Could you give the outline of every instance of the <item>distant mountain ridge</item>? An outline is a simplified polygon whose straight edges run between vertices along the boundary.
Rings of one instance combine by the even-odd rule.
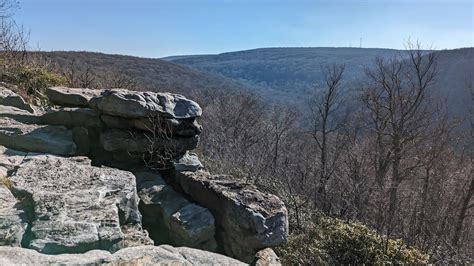
[[[383,49],[375,48],[261,48],[250,50],[224,53],[215,55],[197,55],[162,58],[165,60],[185,65],[204,72],[218,74],[238,81],[249,86],[254,87],[257,92],[269,89],[280,92],[284,98],[292,99],[298,104],[307,96],[307,91],[317,85],[322,79],[321,65],[334,63],[346,65],[344,79],[348,82],[364,79],[364,69],[373,65],[375,57],[388,58],[395,56],[403,56],[404,50]],[[446,98],[452,115],[456,116],[465,115],[471,100],[470,94],[465,88],[465,82],[474,72],[474,48],[463,48],[453,50],[425,51],[438,53],[438,76],[436,85],[439,89],[442,96]],[[299,101],[293,97],[300,97]]]
[[[185,94],[198,93],[206,89],[227,88],[238,91],[250,91],[271,101],[278,102],[290,106],[300,106],[305,105],[309,90],[319,85],[322,80],[321,66],[330,63],[345,64],[346,68],[344,79],[347,85],[351,85],[354,81],[363,80],[365,68],[372,65],[376,57],[389,58],[403,54],[403,50],[368,48],[262,48],[250,50],[224,53],[215,55],[182,55],[156,59],[88,52],[44,52],[43,54],[52,61],[65,66],[74,59],[79,66],[89,65],[94,73],[101,76],[119,73],[131,77],[149,89],[164,91],[172,91]],[[436,84],[442,96],[447,99],[451,116],[465,116],[472,102],[470,93],[466,88],[466,80],[471,79],[474,72],[474,48],[461,48],[463,49],[433,51],[438,54],[438,75]]]
[[[129,77],[143,85],[148,89],[166,91],[177,91],[182,93],[193,90],[199,90],[205,88],[219,88],[224,87],[239,90],[246,90],[245,86],[234,80],[218,75],[210,73],[205,73],[187,66],[153,58],[146,58],[123,55],[107,54],[94,52],[76,51],[54,51],[52,52],[41,52],[42,56],[60,67],[69,67],[72,62],[80,72],[90,67],[91,72],[100,78],[116,75],[121,75]]]

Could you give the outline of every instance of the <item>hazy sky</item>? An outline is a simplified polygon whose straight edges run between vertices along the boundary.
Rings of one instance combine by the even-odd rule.
[[[468,47],[474,46],[474,0],[355,0],[337,1],[269,0],[88,0],[20,0],[20,7],[15,16],[16,20],[30,31],[31,46],[45,51],[56,50],[83,50],[134,55],[146,57],[161,57],[171,55],[216,53],[264,47],[318,47],[323,46],[339,47],[358,46],[362,36],[362,47],[403,48],[404,43],[410,38],[437,49]]]

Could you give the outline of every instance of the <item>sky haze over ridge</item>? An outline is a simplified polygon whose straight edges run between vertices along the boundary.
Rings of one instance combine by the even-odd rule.
[[[359,1],[355,0],[319,1],[247,0],[117,0],[20,0],[20,6],[15,15],[16,21],[30,31],[31,48],[45,51],[58,50],[81,50],[132,55],[147,57],[159,57],[188,54],[209,54],[265,47],[360,47],[373,47],[403,49],[408,39],[418,40],[426,47],[436,49],[450,49],[464,47],[472,47],[474,42],[474,1],[466,0],[418,0],[384,0],[380,1],[370,0]]]

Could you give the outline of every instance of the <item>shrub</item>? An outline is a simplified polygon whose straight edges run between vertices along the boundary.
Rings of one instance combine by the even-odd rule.
[[[276,249],[284,264],[302,264],[306,265],[323,264],[385,264],[389,263],[396,264],[427,264],[429,257],[416,249],[405,245],[402,240],[387,240],[371,229],[359,223],[353,222],[347,222],[339,219],[327,217],[322,215],[314,218],[312,224],[303,232],[291,234],[287,245]]]
[[[10,66],[4,65],[1,67],[0,80],[17,86],[19,91],[17,92],[31,101],[32,98],[38,99],[40,103],[46,103],[46,98],[43,91],[48,87],[63,84],[65,79],[43,68],[25,65]]]

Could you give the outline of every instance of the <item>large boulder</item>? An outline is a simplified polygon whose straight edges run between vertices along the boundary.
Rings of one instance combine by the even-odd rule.
[[[109,90],[104,90],[100,96],[95,97],[90,101],[90,105],[97,109],[103,114],[128,118],[145,118],[161,116],[163,117],[180,119],[193,118],[201,116],[202,111],[199,105],[193,101],[187,99],[183,96],[175,94],[167,93],[141,92],[118,89],[113,89]]]
[[[126,265],[247,265],[239,261],[219,254],[183,247],[172,247],[165,244],[160,246],[146,246],[125,248],[112,254],[106,251],[100,250],[94,250],[81,254],[73,254],[47,255],[39,253],[33,250],[15,247],[0,247],[0,265],[102,265],[109,265],[113,266]]]
[[[276,196],[258,191],[254,186],[241,182],[230,176],[220,175],[211,175],[205,171],[200,170],[195,172],[177,172],[177,180],[183,190],[197,203],[211,211],[216,221],[218,242],[223,245],[226,254],[246,262],[252,262],[254,255],[257,251],[267,247],[278,246],[286,243],[288,235],[288,220],[286,208],[281,200]]]
[[[100,94],[101,92],[100,90],[96,90],[83,88],[78,88],[56,87],[51,87],[46,89],[46,94],[50,101],[55,104],[62,106],[77,107],[85,107],[89,106],[89,101],[94,97]]]
[[[4,145],[10,148],[26,151],[48,153],[60,155],[74,155],[76,151],[76,146],[73,140],[71,131],[62,126],[38,125],[21,123],[9,117],[0,117],[0,145]]]
[[[136,230],[131,230],[128,226],[141,223],[141,216],[138,210],[138,199],[135,182],[135,178],[132,173],[108,167],[94,167],[90,165],[90,160],[84,157],[75,157],[67,158],[50,155],[27,155],[8,177],[12,184],[12,189],[23,199],[27,202],[29,216],[30,232],[23,244],[42,253],[52,254],[85,252],[94,249],[103,249],[113,251],[131,244],[152,243],[143,233],[143,241],[132,240],[125,232],[137,235]],[[127,225],[127,230],[122,229]]]
[[[31,105],[30,105],[20,96],[14,92],[2,86],[1,88],[0,86],[0,105],[7,106],[12,106],[20,109],[25,110],[31,113],[34,113],[34,110]]]
[[[207,209],[192,203],[191,203],[165,182],[158,173],[146,172],[136,172],[138,194],[141,200],[140,205],[140,210],[143,216],[143,223],[150,231],[151,237],[158,243],[168,243],[179,246],[185,246],[203,249],[211,251],[216,251],[214,216]]]

